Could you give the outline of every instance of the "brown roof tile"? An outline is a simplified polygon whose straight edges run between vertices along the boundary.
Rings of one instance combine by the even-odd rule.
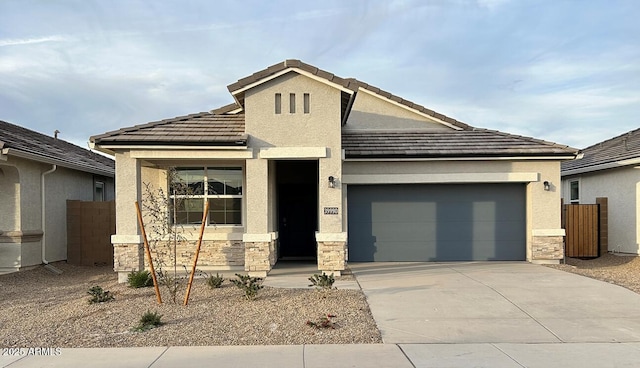
[[[612,164],[621,161],[640,158],[640,128],[628,132],[616,137],[609,139],[586,148],[580,151],[582,158],[577,160],[567,161],[562,163],[562,173],[572,170],[582,169],[586,172],[591,171],[590,168],[594,170],[598,170],[600,165]]]
[[[113,160],[109,158],[60,139],[45,135],[4,121],[0,121],[0,148],[15,150],[39,157],[47,161],[55,162],[61,166],[68,167],[75,169],[80,168],[84,168],[90,172],[98,172],[110,176],[114,175],[115,164]]]
[[[342,135],[342,147],[346,150],[346,158],[402,158],[411,157],[422,158],[445,157],[457,157],[540,156],[574,156],[577,150],[564,146],[531,138],[512,135],[500,132],[482,129],[441,132],[417,131],[394,131],[390,132],[344,131]]]
[[[91,137],[90,141],[103,145],[130,145],[134,144],[147,145],[178,145],[183,144],[210,145],[233,145],[246,146],[247,138],[245,131],[244,114],[215,115],[209,112],[204,112],[138,125]]]

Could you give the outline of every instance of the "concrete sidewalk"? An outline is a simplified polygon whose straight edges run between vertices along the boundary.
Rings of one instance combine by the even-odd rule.
[[[552,367],[568,368],[637,367],[640,360],[640,343],[571,343],[519,344],[501,343],[497,344],[402,344],[324,345],[262,346],[174,347],[71,349],[61,349],[58,355],[0,356],[0,366],[13,368],[32,367],[76,367],[99,368],[123,367],[134,368],[204,367],[229,368],[245,367],[276,368],[343,368],[388,367],[392,368],[431,367],[489,367],[493,368]]]

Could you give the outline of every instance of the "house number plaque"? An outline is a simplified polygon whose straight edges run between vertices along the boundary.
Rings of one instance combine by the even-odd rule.
[[[324,214],[327,215],[338,215],[338,208],[336,207],[324,207]]]

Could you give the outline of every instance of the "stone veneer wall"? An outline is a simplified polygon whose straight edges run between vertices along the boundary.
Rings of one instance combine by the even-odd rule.
[[[144,266],[144,248],[143,244],[113,244],[114,248],[114,271],[119,272],[128,272],[142,269]]]
[[[208,241],[203,239],[198,259],[198,266],[226,266],[244,266],[244,245],[242,241],[238,240]],[[189,241],[187,242],[178,242],[177,247],[177,263],[179,267],[185,266],[189,268],[192,266],[198,241]],[[160,255],[164,255],[168,257],[172,256],[173,250],[173,244],[169,242],[156,245],[158,249],[154,250],[152,245],[151,252],[152,257],[156,257]],[[146,256],[144,262],[145,267],[148,267]]]
[[[277,258],[275,241],[269,242],[248,242],[244,243],[244,261],[245,271],[249,272],[251,276],[264,277],[271,270]]]
[[[564,259],[564,238],[561,236],[534,236],[532,242],[532,260],[537,261],[558,261]]]
[[[339,276],[341,272],[346,269],[346,242],[338,241],[318,241],[317,245],[318,269],[326,273],[334,273],[334,275]]]
[[[242,267],[244,264],[244,242],[239,241],[203,241],[198,260],[198,267]],[[114,244],[114,271],[119,272],[119,282],[126,282],[126,273],[136,270],[140,270],[149,266],[146,257],[143,244]],[[196,241],[178,243],[177,252],[177,263],[181,269],[184,264],[189,270],[193,263],[196,247]],[[158,244],[160,248],[160,254],[168,254],[173,252],[173,247],[168,243]],[[154,258],[158,256],[158,252],[154,250],[152,245],[151,254]]]

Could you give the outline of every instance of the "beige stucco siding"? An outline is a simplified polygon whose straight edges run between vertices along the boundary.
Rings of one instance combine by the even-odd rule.
[[[575,179],[579,179],[580,204],[594,204],[597,197],[608,197],[608,242],[610,251],[629,253],[640,253],[640,228],[639,224],[640,214],[640,168],[626,167],[618,169],[614,169],[568,177],[563,180],[563,195],[565,203],[570,203],[569,182]]]
[[[297,73],[289,73],[247,91],[245,99],[246,119],[246,133],[250,136],[249,143],[251,147],[258,150],[271,147],[292,147],[300,149],[297,158],[295,149],[286,151],[287,156],[280,159],[307,159],[318,160],[319,180],[319,232],[342,232],[342,223],[339,216],[324,216],[321,211],[323,207],[337,207],[342,213],[342,193],[339,185],[335,188],[328,188],[327,182],[329,175],[339,179],[342,175],[340,114],[341,92],[333,87]],[[266,161],[263,157],[247,161],[247,232],[254,234],[272,232],[276,222],[275,218],[270,221],[265,214],[273,213],[275,203],[269,195],[273,190],[266,190],[272,184],[266,181],[266,164],[251,161]],[[275,114],[275,93],[280,93],[282,97],[282,107],[281,114]],[[296,95],[296,113],[289,113],[289,96],[292,92]],[[310,111],[305,115],[303,107],[305,92],[310,95]],[[324,152],[324,157],[308,158],[308,152]],[[258,188],[254,186],[264,186],[265,190]]]
[[[22,241],[0,242],[0,269],[19,268],[40,264],[42,260],[42,242],[40,234],[44,237],[46,248],[45,259],[50,262],[67,259],[67,233],[66,200],[74,200],[93,201],[95,175],[58,166],[56,170],[45,176],[45,229],[42,225],[42,174],[52,169],[52,165],[37,162],[16,157],[10,157],[2,165],[3,173],[0,177],[0,187],[11,184],[11,190],[3,193],[0,202],[0,232],[18,234],[23,237]],[[105,184],[106,199],[113,199],[114,179],[99,177]]]
[[[0,233],[3,231],[8,231],[20,228],[21,221],[20,220],[20,181],[18,169],[14,166],[0,164]]]
[[[357,94],[353,104],[352,109],[344,129],[349,130],[405,129],[412,130],[418,129],[441,130],[450,130],[452,129],[422,115],[383,99],[361,90]]]
[[[66,201],[68,199],[72,200],[93,201],[94,189],[94,180],[93,175],[85,173],[58,167],[56,171],[50,174],[45,177],[46,197],[46,230],[44,235],[46,243],[46,259],[51,262],[63,260],[67,259],[67,234]]]

